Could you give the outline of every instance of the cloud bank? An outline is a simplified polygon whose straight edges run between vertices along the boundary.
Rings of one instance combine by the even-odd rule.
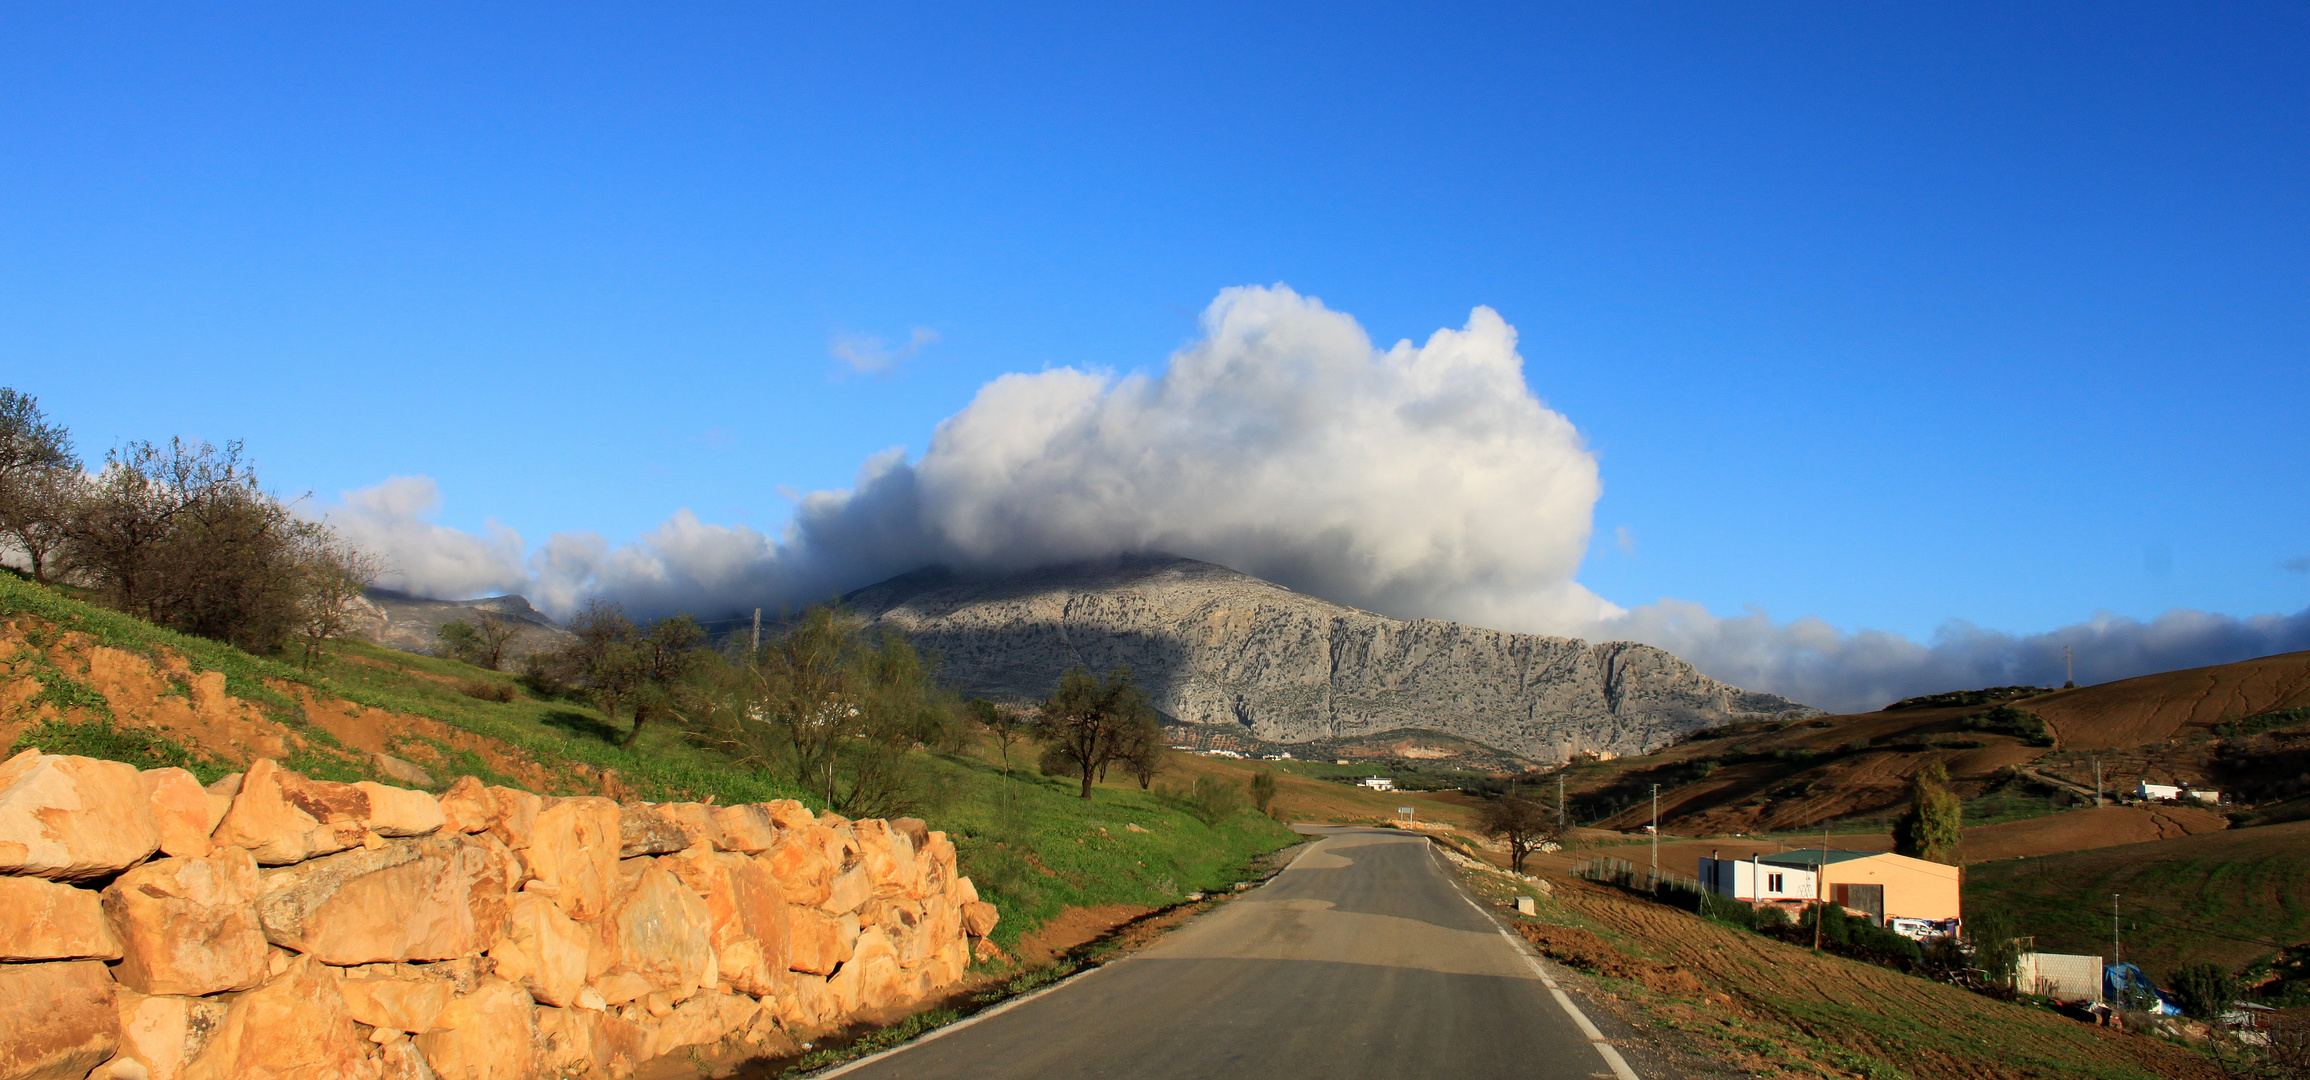
[[[568,613],[593,596],[613,597],[641,614],[685,610],[708,617],[806,604],[929,564],[993,571],[1156,549],[1216,562],[1311,594],[1394,616],[1441,618],[1507,630],[1644,641],[1680,654],[1714,676],[1835,710],[1870,708],[1899,697],[1960,687],[2059,679],[2061,644],[2077,646],[2081,682],[2310,647],[2310,614],[2245,620],[2179,611],[2146,624],[2109,616],[2050,633],[2020,638],[1953,624],[1925,645],[1876,631],[1841,632],[1812,618],[1777,625],[1760,612],[1726,619],[1675,599],[1622,610],[1576,582],[1601,488],[1596,458],[1575,426],[1533,394],[1512,327],[1490,308],[1476,307],[1463,327],[1379,349],[1354,319],[1283,286],[1227,289],[1202,313],[1200,337],[1152,375],[1063,369],[998,377],[937,429],[919,460],[894,447],[865,460],[849,489],[807,494],[780,536],[705,522],[685,508],[634,542],[617,546],[593,534],[555,534],[523,563],[520,537],[502,528],[479,538],[431,523],[440,495],[428,479],[401,477],[347,497],[340,521],[350,536],[395,560],[394,587],[442,597],[521,588],[549,612]],[[903,351],[857,341],[835,352],[859,371],[877,370],[926,343],[922,334]]]

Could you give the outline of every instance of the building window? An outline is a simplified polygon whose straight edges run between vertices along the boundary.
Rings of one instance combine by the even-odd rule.
[[[1784,887],[1783,881],[1785,876],[1778,873],[1768,874],[1768,891],[1777,893],[1783,891]]]

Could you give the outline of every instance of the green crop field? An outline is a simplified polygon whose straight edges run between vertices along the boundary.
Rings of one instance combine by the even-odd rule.
[[[2113,893],[2117,898],[2123,959],[2139,964],[2156,979],[2166,979],[2179,966],[2203,960],[2234,970],[2310,939],[2310,822],[2295,822],[2144,843],[1995,862],[1967,868],[1964,901],[1969,915],[1997,908],[2013,913],[2022,933],[2034,935],[2040,951],[2111,955]]]

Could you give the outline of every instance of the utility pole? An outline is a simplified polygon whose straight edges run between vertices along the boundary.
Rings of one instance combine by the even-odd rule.
[[[2095,790],[2094,805],[2097,809],[2103,805],[2102,797],[2103,783],[2101,764],[2097,757],[2092,759],[2095,782]]]
[[[1651,867],[1654,878],[1655,888],[1657,889],[1659,832],[1658,799],[1659,785],[1655,783],[1652,787],[1652,810]]]
[[[758,651],[760,646],[761,610],[758,606],[753,611],[752,646],[754,651]]]
[[[1828,823],[1824,820],[1821,853],[1821,857],[1816,866],[1816,895],[1814,952],[1819,952],[1822,940],[1822,932],[1827,903],[1826,865],[1827,866]]]
[[[2112,894],[2113,903],[2112,930],[2112,964],[2122,962],[2119,913],[2120,894]]]
[[[2064,648],[2065,668],[2065,689],[2075,687],[2073,658],[2071,646],[2065,644]]]
[[[1559,814],[1558,821],[1559,843],[1565,843],[1570,828],[1566,802],[1564,770],[1560,769],[1558,775],[1559,801]]]

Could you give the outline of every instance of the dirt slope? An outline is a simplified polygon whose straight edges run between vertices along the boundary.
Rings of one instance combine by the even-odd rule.
[[[161,646],[148,653],[104,646],[87,633],[63,630],[36,616],[19,614],[0,621],[0,750],[47,721],[78,725],[106,719],[119,728],[150,733],[179,746],[218,769],[240,769],[259,757],[280,759],[315,775],[386,778],[372,754],[388,754],[440,772],[437,783],[455,778],[454,766],[472,762],[534,790],[589,789],[594,784],[567,765],[548,767],[516,747],[421,716],[402,714],[316,694],[312,689],[275,679],[260,684],[262,696],[231,694],[226,672],[196,669],[181,652]]]
[[[2016,704],[2043,717],[2054,729],[2064,750],[2101,750],[2141,746],[2207,730],[2224,721],[2287,708],[2310,706],[2310,650],[2222,665],[2161,673],[2044,695]]]

